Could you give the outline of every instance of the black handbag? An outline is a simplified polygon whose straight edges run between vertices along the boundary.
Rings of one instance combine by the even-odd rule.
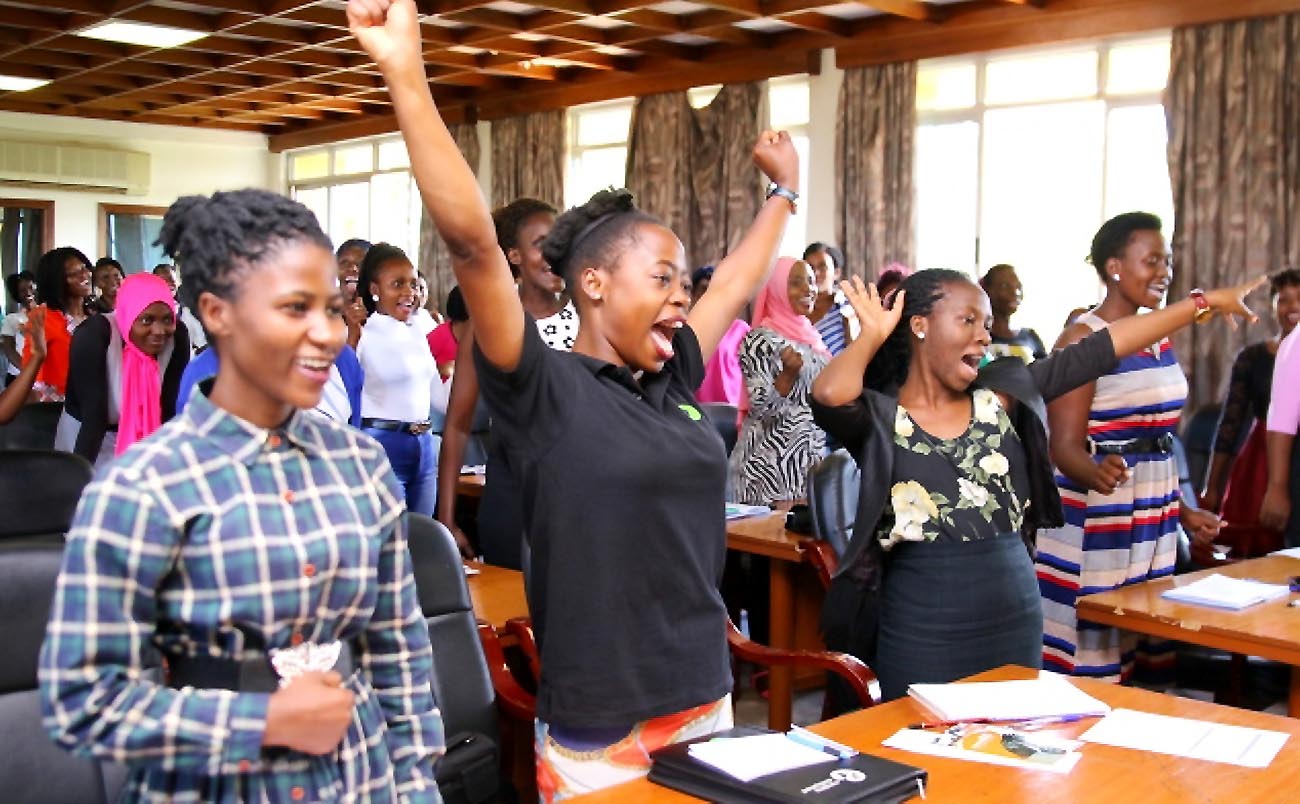
[[[435,775],[444,804],[486,804],[497,800],[500,784],[500,772],[498,756],[498,747],[494,741],[479,733],[459,733],[448,741],[446,754],[436,763]]]

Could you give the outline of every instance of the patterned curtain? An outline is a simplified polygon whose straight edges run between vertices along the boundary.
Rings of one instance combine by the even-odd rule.
[[[441,310],[445,305],[447,295],[456,282],[451,266],[448,249],[438,234],[426,209],[422,208],[418,265],[418,269],[426,278],[429,288],[428,309]],[[476,124],[457,124],[449,127],[450,133],[470,167],[477,173],[480,159],[480,143]]]
[[[761,130],[762,83],[725,86],[706,108],[692,109],[685,91],[638,98],[633,111],[625,179],[640,208],[662,219],[681,238],[690,266],[715,264],[737,245],[763,202],[764,176],[752,165],[752,149]]]
[[[914,266],[913,187],[913,146],[916,122],[915,108],[916,62],[907,62],[847,69],[840,91],[836,130],[836,237],[846,256],[847,273],[874,280],[881,268],[893,261]]]
[[[1169,133],[1168,160],[1174,199],[1175,223],[1172,246],[1177,266],[1170,298],[1182,298],[1192,287],[1217,287],[1300,263],[1300,70],[1300,15],[1292,15],[1183,28],[1173,34],[1170,79],[1164,102]],[[1218,399],[1234,355],[1245,343],[1260,339],[1273,329],[1266,294],[1257,292],[1252,304],[1263,325],[1232,330],[1221,323],[1185,329],[1175,337],[1175,348],[1191,385],[1186,411]]]
[[[492,205],[497,208],[521,197],[537,198],[562,209],[564,193],[563,181],[566,143],[564,110],[554,110],[492,121],[491,134],[492,162]]]

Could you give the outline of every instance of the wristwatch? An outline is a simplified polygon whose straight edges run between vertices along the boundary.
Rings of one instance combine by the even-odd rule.
[[[767,200],[775,196],[786,199],[790,205],[792,215],[797,212],[797,204],[799,197],[798,193],[792,190],[775,183],[771,183],[768,188],[766,195]]]
[[[1213,317],[1214,313],[1207,299],[1204,291],[1200,288],[1195,288],[1188,293],[1195,305],[1194,322],[1198,324],[1203,323]]]

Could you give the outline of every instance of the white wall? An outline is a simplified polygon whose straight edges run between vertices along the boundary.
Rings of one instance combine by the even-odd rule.
[[[147,194],[139,196],[4,185],[0,181],[0,197],[47,199],[55,202],[55,246],[73,245],[85,252],[93,261],[98,255],[98,203],[167,205],[183,195],[252,187],[283,190],[282,159],[267,150],[267,138],[259,134],[44,115],[0,112],[0,139],[67,142],[148,152],[151,157],[151,179]]]
[[[826,49],[821,52],[821,71],[819,75],[809,76],[810,95],[809,110],[809,159],[806,203],[803,207],[808,215],[807,238],[809,243],[818,241],[835,243],[835,136],[838,96],[844,73],[835,66],[834,50]]]

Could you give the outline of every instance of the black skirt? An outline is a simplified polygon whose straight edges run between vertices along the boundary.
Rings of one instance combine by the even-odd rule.
[[[1040,668],[1043,623],[1041,601],[1033,565],[1021,536],[1009,533],[978,541],[901,542],[890,549],[882,582],[878,649],[873,668],[880,680],[883,699],[890,700],[906,695],[909,683],[944,683],[1007,664]]]

